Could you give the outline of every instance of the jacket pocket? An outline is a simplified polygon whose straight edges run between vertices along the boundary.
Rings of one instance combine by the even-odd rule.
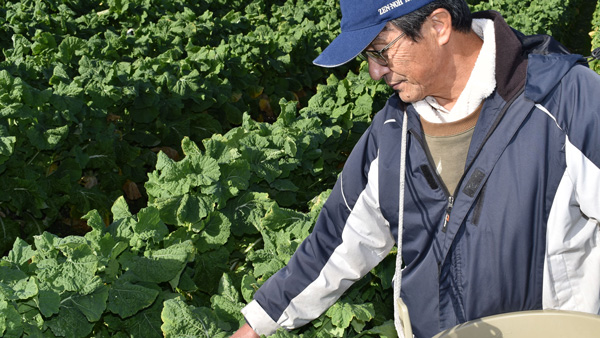
[[[471,223],[476,226],[478,226],[483,207],[483,205],[485,197],[486,186],[484,186],[481,191],[478,197],[478,199],[473,212],[473,216],[471,219]]]

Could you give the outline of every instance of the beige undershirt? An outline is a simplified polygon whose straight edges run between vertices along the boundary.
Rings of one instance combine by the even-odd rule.
[[[432,123],[421,118],[421,122],[429,150],[437,171],[449,192],[453,195],[459,180],[463,174],[468,152],[474,129],[480,113],[482,105],[480,105],[477,110],[460,120],[454,122],[442,123]]]
[[[467,83],[453,107],[449,110],[437,103],[435,97],[428,97],[412,104],[420,116],[427,144],[436,169],[444,184],[453,196],[458,183],[464,172],[465,164],[475,125],[479,116],[483,102],[496,88],[495,71],[496,50],[494,24],[492,20],[484,19],[475,19],[472,26],[474,32],[484,41]]]

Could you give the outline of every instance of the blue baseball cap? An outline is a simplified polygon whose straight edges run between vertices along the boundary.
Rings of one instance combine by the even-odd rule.
[[[381,31],[387,22],[416,10],[434,0],[340,0],[340,4],[342,13],[341,26],[341,32],[317,58],[312,62],[316,65],[326,67],[334,67],[342,65],[356,58],[373,40]]]

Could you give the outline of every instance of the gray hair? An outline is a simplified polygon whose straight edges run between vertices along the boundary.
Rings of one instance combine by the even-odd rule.
[[[449,11],[452,21],[452,27],[457,31],[463,32],[465,33],[471,31],[472,17],[471,12],[465,0],[436,0],[412,12],[390,21],[395,25],[410,38],[414,41],[417,41],[422,38],[421,29],[423,24],[429,15],[436,9],[443,8]]]

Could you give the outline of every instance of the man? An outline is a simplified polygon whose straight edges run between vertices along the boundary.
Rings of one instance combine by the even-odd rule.
[[[355,147],[313,230],[285,268],[268,280],[243,310],[247,323],[233,337],[253,337],[274,332],[278,327],[296,328],[321,315],[348,287],[385,258],[399,236],[403,263],[401,296],[408,308],[415,337],[429,337],[465,321],[506,312],[549,308],[599,313],[600,307],[600,175],[600,77],[586,67],[584,58],[569,53],[549,36],[525,36],[511,29],[497,12],[475,13],[473,21],[465,0],[393,0],[375,1],[341,0],[342,32],[314,62],[328,68],[349,62],[362,52],[368,59],[370,76],[383,80],[396,91]],[[406,150],[402,152],[403,134]]]

